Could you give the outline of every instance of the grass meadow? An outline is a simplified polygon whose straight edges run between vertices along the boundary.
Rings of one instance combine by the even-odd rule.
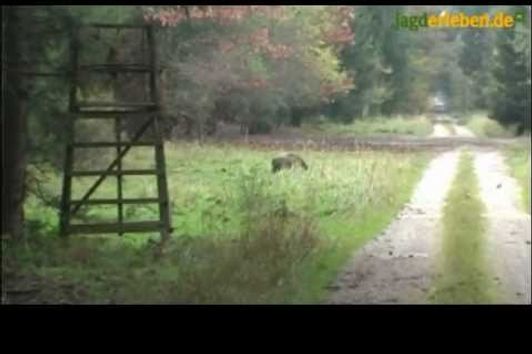
[[[26,302],[71,303],[316,303],[323,300],[327,286],[353,251],[384,229],[408,199],[430,157],[428,153],[298,151],[310,167],[308,171],[294,169],[272,174],[270,162],[280,151],[262,150],[224,145],[199,145],[192,143],[167,143],[165,149],[174,233],[162,257],[156,257],[154,250],[159,234],[143,234],[72,236],[67,240],[58,239],[57,203],[61,188],[61,176],[47,165],[31,166],[33,184],[25,208],[27,227],[25,241],[16,246],[7,245],[4,260],[7,279],[23,279],[25,284],[40,284],[38,294],[23,288],[18,299]],[[156,197],[155,177],[124,177],[124,198]],[[105,222],[116,219],[116,207],[91,206],[80,211],[77,221]],[[124,162],[124,168],[149,168],[153,161],[153,149],[139,147],[132,150]],[[157,205],[125,207],[125,220],[155,220],[158,216]],[[115,178],[109,178],[92,198],[112,198],[116,196]],[[73,194],[78,197],[88,188],[94,178],[84,177],[74,180]],[[87,156],[83,164],[103,163],[113,155],[101,151],[93,161]]]

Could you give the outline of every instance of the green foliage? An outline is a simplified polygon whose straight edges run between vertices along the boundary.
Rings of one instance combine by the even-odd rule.
[[[354,45],[346,47],[342,53],[342,65],[355,77],[355,86],[346,97],[337,99],[327,110],[337,120],[349,122],[353,118],[383,115],[388,116],[396,114],[417,114],[427,112],[429,99],[436,94],[443,95],[450,110],[455,113],[466,113],[472,110],[491,109],[493,118],[505,125],[518,123],[520,132],[530,128],[530,25],[517,25],[515,29],[504,31],[488,31],[484,29],[466,29],[458,33],[433,30],[419,31],[403,31],[394,29],[394,12],[417,14],[423,11],[431,13],[438,11],[464,11],[477,14],[486,12],[492,14],[502,9],[490,6],[447,7],[401,7],[357,6],[351,25],[356,36]],[[523,8],[508,6],[501,10],[514,13]]]
[[[458,60],[459,66],[462,70],[464,78],[462,79],[467,86],[468,102],[463,103],[462,106],[467,105],[472,109],[487,109],[489,106],[489,98],[493,96],[494,87],[493,78],[491,74],[493,66],[493,40],[494,34],[492,31],[469,29],[462,34],[462,45]]]
[[[380,106],[387,95],[389,88],[382,85],[381,80],[385,76],[384,66],[386,65],[383,50],[385,36],[391,36],[392,32],[385,23],[386,9],[382,7],[373,7],[363,6],[356,9],[351,25],[356,36],[354,45],[345,48],[342,54],[343,65],[355,76],[355,86],[346,98],[340,98],[335,105],[335,111],[336,115],[353,117],[379,114]]]
[[[173,27],[160,31],[161,57],[168,68],[165,75],[165,103],[169,115],[185,114],[194,118],[197,131],[201,129],[207,119],[235,121],[248,126],[250,133],[266,132],[279,123],[276,117],[283,116],[292,108],[307,107],[318,104],[332,94],[324,88],[337,91],[349,77],[341,69],[333,46],[322,42],[319,34],[332,23],[317,21],[332,10],[327,7],[299,7],[287,7],[283,18],[268,17],[261,13],[254,13],[239,21],[228,23],[220,23],[215,20],[196,20],[184,21]],[[217,109],[217,102],[224,102],[224,110]]]
[[[455,85],[458,89],[456,97],[463,96],[459,105],[463,111],[471,109],[489,109],[491,117],[504,126],[515,126],[519,133],[530,129],[530,61],[530,9],[522,6],[507,6],[498,8],[482,6],[483,7],[467,7],[468,11],[493,13],[502,11],[513,14],[523,10],[526,14],[524,18],[525,23],[519,24],[509,30],[487,31],[483,29],[469,30],[462,34],[462,44],[458,63],[466,79],[458,80]]]
[[[427,112],[429,99],[444,88],[441,86],[450,85],[449,73],[457,69],[452,63],[456,54],[456,43],[446,43],[445,35],[436,31],[403,31],[396,29],[394,25],[396,13],[413,13],[425,10],[433,12],[434,8],[395,6],[391,7],[371,6],[357,6],[351,25],[355,34],[355,44],[345,48],[342,54],[342,63],[354,77],[355,86],[346,97],[338,99],[330,109],[332,114],[340,120],[348,122],[352,119],[384,115],[389,116],[400,114],[418,114]]]
[[[492,12],[498,9],[491,6],[450,7],[368,6],[353,6],[354,17],[337,17],[342,7],[330,6],[281,6],[281,14],[272,16],[263,11],[252,11],[237,21],[222,21],[218,18],[192,18],[180,22],[174,27],[163,27],[158,30],[160,55],[164,68],[163,101],[170,127],[181,127],[184,117],[188,117],[186,133],[201,137],[214,132],[217,121],[223,120],[241,123],[249,128],[248,133],[266,133],[283,123],[298,124],[316,114],[323,113],[337,121],[348,122],[362,117],[393,116],[399,114],[422,114],[427,111],[430,97],[442,93],[453,113],[464,113],[479,109],[490,109],[492,117],[504,125],[518,123],[520,131],[528,129],[530,118],[530,29],[526,26],[517,26],[515,30],[493,31],[469,29],[456,33],[435,30],[413,31],[398,30],[393,26],[396,13],[416,14],[422,11],[459,10],[471,13]],[[136,6],[38,6],[28,13],[27,22],[31,24],[33,16],[43,19],[44,27],[65,29],[60,36],[42,31],[28,36],[28,57],[44,58],[38,69],[67,66],[68,37],[74,23],[141,21],[148,7]],[[65,141],[66,80],[35,79],[30,110],[33,155],[62,157],[57,145],[51,141]],[[343,41],[340,46],[323,35],[343,27],[346,23],[355,37],[355,41]],[[82,43],[90,48],[89,59],[99,61],[107,54],[100,42],[88,37]],[[130,52],[135,45],[125,34],[104,39]],[[105,89],[98,85],[91,94],[105,94]],[[509,6],[503,8],[512,14],[518,8]],[[132,95],[133,90],[128,89],[123,93]]]
[[[65,74],[69,72],[69,42],[74,26],[81,23],[100,22],[120,23],[129,21],[139,15],[141,10],[131,6],[33,6],[24,8],[23,23],[21,27],[21,36],[24,40],[23,55],[18,63],[25,71],[44,72],[55,72]],[[31,100],[29,101],[28,120],[30,158],[34,161],[40,161],[45,160],[51,162],[56,166],[60,166],[62,161],[63,143],[67,140],[68,104],[68,76],[58,77],[42,76],[33,76],[28,80]],[[86,39],[83,45],[89,48],[92,46],[90,52],[93,57],[101,56],[104,51],[97,47],[98,41]]]
[[[477,137],[500,138],[507,138],[515,136],[516,131],[515,127],[506,128],[499,123],[495,120],[487,118],[485,115],[475,115],[467,121],[467,126]]]
[[[141,13],[139,6],[111,6],[83,5],[81,6],[61,6],[67,9],[70,15],[75,19],[81,23],[114,23],[118,24],[123,23],[129,23],[138,19],[138,17]]]
[[[525,130],[530,130],[530,108],[531,98],[530,63],[531,59],[530,54],[530,27],[526,28],[523,26],[521,31],[501,31],[497,33],[496,40],[496,51],[494,60],[495,62],[493,73],[496,83],[496,88],[493,99],[492,112],[493,118],[506,126],[513,124],[517,124],[520,132]],[[528,72],[528,76],[523,74]],[[531,21],[526,15],[528,21]]]

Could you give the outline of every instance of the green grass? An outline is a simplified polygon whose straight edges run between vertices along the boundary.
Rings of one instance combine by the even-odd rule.
[[[250,149],[228,145],[166,144],[166,156],[174,235],[162,258],[154,258],[154,242],[159,235],[126,235],[122,237],[74,236],[66,244],[57,239],[57,212],[32,195],[26,203],[27,239],[22,244],[6,247],[6,267],[12,274],[13,286],[18,286],[16,279],[29,279],[47,288],[36,299],[53,302],[180,303],[314,303],[324,300],[326,286],[349,257],[352,251],[383,229],[409,197],[429,158],[427,154],[403,154],[380,152],[299,152],[309,166],[309,171],[294,170],[271,174],[270,160],[280,151]],[[155,180],[135,177],[125,183],[125,197],[155,196]],[[60,194],[60,177],[49,168],[44,168],[38,176],[43,182],[40,188],[42,194],[53,196]],[[126,161],[127,168],[144,168],[152,162],[153,151],[139,147]],[[94,207],[83,211],[81,220],[102,220],[116,217],[116,210]],[[128,220],[157,218],[156,208],[138,207],[126,210]],[[99,192],[98,197],[110,197],[116,195],[112,179]],[[78,197],[91,182],[86,179],[74,189]]]
[[[443,212],[443,230],[442,247],[440,257],[440,275],[430,296],[431,302],[443,304],[467,304],[490,303],[493,298],[491,285],[489,281],[484,257],[485,247],[484,241],[486,224],[482,215],[484,208],[479,196],[479,190],[476,176],[473,167],[473,159],[469,153],[463,152],[461,156],[456,177],[447,197]]]
[[[357,119],[352,123],[348,124],[322,123],[318,124],[308,124],[303,126],[303,129],[310,133],[315,133],[345,136],[367,136],[390,135],[392,134],[397,135],[428,136],[432,131],[432,125],[429,119],[425,117],[371,117],[373,118]]]
[[[515,136],[515,132],[511,129],[504,127],[496,121],[488,118],[484,115],[473,115],[467,122],[467,126],[477,137],[498,138],[509,138]]]
[[[522,207],[526,212],[530,213],[531,209],[530,189],[531,179],[530,147],[522,144],[517,144],[512,146],[505,151],[506,161],[510,168],[511,174],[518,182],[521,188],[521,197]]]
[[[473,111],[465,112],[455,112],[450,115],[454,118],[457,125],[465,126],[466,125],[473,119],[478,117],[483,118],[488,116],[489,112],[485,110],[471,110]]]

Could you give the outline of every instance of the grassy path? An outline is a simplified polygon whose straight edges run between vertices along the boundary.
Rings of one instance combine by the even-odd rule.
[[[484,207],[480,198],[477,178],[473,166],[473,158],[471,154],[463,152],[460,158],[458,170],[451,189],[447,197],[442,219],[443,227],[443,235],[441,247],[441,255],[439,260],[440,274],[436,281],[434,290],[430,297],[431,301],[435,303],[491,303],[490,285],[485,256],[485,237],[486,223],[482,216]]]

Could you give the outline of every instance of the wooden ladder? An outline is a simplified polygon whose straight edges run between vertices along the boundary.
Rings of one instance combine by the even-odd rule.
[[[159,232],[163,241],[169,238],[171,231],[171,224],[163,141],[160,125],[160,105],[158,81],[159,69],[153,27],[148,25],[125,25],[94,24],[79,27],[75,31],[70,44],[71,78],[69,101],[69,109],[72,114],[69,120],[69,139],[66,145],[60,219],[60,235],[65,236],[72,234],[130,233],[135,232]],[[85,27],[91,27],[99,30],[127,28],[145,32],[140,34],[148,40],[148,64],[113,64],[79,65],[80,41],[79,31]],[[80,72],[90,73],[94,72],[115,74],[124,73],[140,73],[149,76],[149,102],[78,102],[77,92],[79,84]],[[81,119],[113,119],[115,141],[105,142],[79,142],[75,140],[74,121]],[[116,156],[105,170],[74,170],[74,149],[109,148],[116,148]],[[158,195],[151,198],[124,198],[123,193],[123,176],[142,176],[151,175],[156,176]],[[71,224],[71,220],[82,206],[91,206],[94,205],[117,205],[117,222],[107,223]],[[155,148],[155,169],[124,170],[121,162],[132,147],[150,146]],[[157,204],[159,208],[159,221],[124,222],[124,208],[125,204]],[[116,176],[117,199],[90,199],[91,196],[108,176]],[[71,195],[73,177],[94,176],[98,178],[80,199],[72,200]],[[124,119],[143,119],[144,121],[128,141],[121,140],[121,127]],[[153,130],[155,138],[147,142],[141,140],[150,126]]]

